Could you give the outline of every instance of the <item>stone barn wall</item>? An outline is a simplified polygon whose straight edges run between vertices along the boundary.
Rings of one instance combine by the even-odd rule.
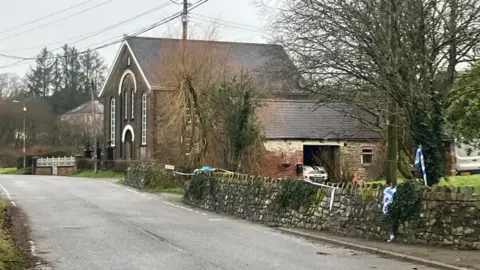
[[[303,148],[305,145],[332,146],[338,146],[340,149],[340,155],[338,158],[340,170],[347,168],[353,172],[357,171],[360,180],[371,180],[383,171],[385,156],[382,143],[369,141],[330,141],[320,142],[317,140],[268,140],[264,143],[265,149],[265,156],[262,164],[264,169],[263,174],[270,177],[300,177],[301,175],[296,173],[296,164],[304,164],[303,155]],[[361,148],[373,148],[373,163],[370,165],[361,165]]]

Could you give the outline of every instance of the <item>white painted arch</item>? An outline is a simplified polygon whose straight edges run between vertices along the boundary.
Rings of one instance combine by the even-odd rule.
[[[126,142],[125,141],[125,139],[127,131],[130,131],[132,135],[132,142],[134,142],[135,138],[133,127],[130,125],[126,125],[123,130],[122,135],[122,143]]]
[[[118,90],[118,94],[121,95],[122,91],[123,82],[126,76],[128,75],[132,76],[134,84],[134,91],[137,92],[137,83],[135,75],[131,69],[126,69],[128,70],[125,70],[121,77],[119,84]]]

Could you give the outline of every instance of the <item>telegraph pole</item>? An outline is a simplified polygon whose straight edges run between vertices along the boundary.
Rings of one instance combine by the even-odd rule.
[[[184,43],[187,39],[188,23],[188,0],[183,0],[183,7],[182,18],[183,32],[182,39]]]
[[[91,122],[93,129],[92,134],[93,132],[93,142],[94,156],[93,154],[94,160],[94,172],[97,173],[97,148],[97,140],[96,135],[97,137],[96,130],[97,125],[96,120],[96,106],[94,96],[94,94],[95,86],[93,78],[91,81],[91,92],[92,112],[92,122]]]
[[[23,168],[26,169],[26,115],[27,111],[26,102],[26,94],[24,91],[24,98],[23,115]]]

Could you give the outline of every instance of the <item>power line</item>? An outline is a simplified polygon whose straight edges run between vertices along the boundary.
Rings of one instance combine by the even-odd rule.
[[[132,21],[138,18],[156,11],[166,7],[172,3],[168,2],[150,9],[146,11],[135,16],[120,22],[106,27],[100,30],[95,31],[84,34],[59,41],[45,44],[46,45],[24,48],[22,48],[14,50],[6,51],[9,52],[15,52],[25,50],[48,47],[48,46],[63,43],[67,43],[72,40],[75,40],[74,43],[79,43],[77,42],[83,41],[97,35],[122,25]],[[81,38],[80,40],[76,40],[77,38]]]
[[[237,24],[232,22],[230,23],[225,21],[219,20],[219,21],[211,19],[205,19],[192,15],[191,18],[192,18],[199,21],[213,23],[217,23],[223,26],[230,27],[228,28],[233,28],[241,30],[250,31],[248,32],[264,33],[264,31],[262,29],[258,28],[251,28],[243,27],[238,25],[234,25]]]
[[[261,27],[245,24],[240,23],[226,20],[222,19],[216,19],[203,15],[195,13],[192,13],[190,14],[197,17],[200,17],[204,20],[218,21],[223,22],[229,24],[236,25],[244,27],[249,28],[260,30],[264,31],[263,30]],[[197,18],[199,19],[201,18]]]
[[[163,4],[148,10],[142,13],[113,25],[107,27],[91,34],[86,37],[74,41],[74,43],[78,43],[85,40],[97,35],[105,32],[112,29],[139,18],[143,16],[164,8],[172,4],[169,2],[167,2]]]
[[[19,36],[36,30],[53,24],[83,13],[101,6],[113,1],[114,0],[109,0],[102,2],[94,6],[84,9],[80,11],[53,21],[25,31],[8,36],[1,38],[0,37],[0,41],[3,41],[10,38]]]
[[[153,29],[157,27],[172,21],[182,16],[183,12],[178,12],[158,22],[143,28],[127,36],[127,37],[134,37],[140,35]],[[115,40],[110,39],[111,41],[93,48],[89,48],[85,50],[85,48],[75,54],[68,56],[79,55],[83,54],[105,48],[122,42],[126,39],[122,36],[123,37]],[[26,62],[35,61],[38,57],[18,57],[16,55],[14,59],[21,59],[21,60],[13,63],[2,66],[0,66],[0,69],[20,64]],[[195,9],[209,1],[210,0],[204,0],[197,2],[194,6],[190,7],[188,11],[194,10]],[[56,59],[60,56],[53,56],[46,59]],[[89,46],[94,46],[100,43],[97,43]]]
[[[66,8],[53,13],[47,15],[43,17],[30,21],[18,26],[5,30],[1,31],[0,34],[2,34],[10,32],[14,30],[34,23],[62,13],[66,11],[68,11],[75,8],[86,4],[95,0],[88,0],[80,3]]]

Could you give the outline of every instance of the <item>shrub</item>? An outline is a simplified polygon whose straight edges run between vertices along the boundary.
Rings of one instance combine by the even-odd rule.
[[[173,172],[162,169],[154,168],[150,168],[147,172],[146,177],[145,190],[163,190],[167,189],[183,187],[184,181],[178,177],[174,177]]]
[[[192,196],[194,199],[199,200],[203,198],[205,191],[207,187],[212,185],[213,176],[210,174],[202,173],[198,173],[200,174],[196,174],[191,178],[187,191],[186,196]]]
[[[421,206],[423,191],[423,186],[417,182],[413,180],[409,180],[399,184],[393,198],[393,202],[388,206],[388,211],[385,220],[392,228],[396,233],[398,226],[406,221],[410,220],[414,218],[419,214]]]
[[[362,189],[362,199],[364,202],[371,201],[373,199],[374,195],[372,186],[366,186],[366,187]]]
[[[310,184],[306,182],[297,180],[285,180],[281,182],[279,192],[276,199],[282,208],[289,208],[297,210],[301,207],[307,207],[311,205],[315,200],[315,196],[317,193],[317,188]]]

